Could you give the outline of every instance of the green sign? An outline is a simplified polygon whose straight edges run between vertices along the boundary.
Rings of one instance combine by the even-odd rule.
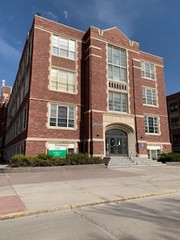
[[[48,154],[52,155],[53,157],[66,158],[66,148],[59,148],[53,147],[55,148],[51,148],[48,150]]]

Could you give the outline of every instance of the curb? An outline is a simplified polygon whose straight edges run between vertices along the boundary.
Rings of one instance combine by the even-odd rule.
[[[134,200],[138,199],[142,199],[152,197],[156,197],[160,196],[173,194],[180,193],[180,190],[172,190],[170,191],[163,192],[157,193],[149,193],[140,195],[136,195],[127,197],[123,197],[114,199],[106,200],[91,202],[84,203],[80,204],[73,204],[65,205],[61,207],[56,207],[47,209],[43,209],[32,211],[28,211],[13,213],[0,216],[0,221],[4,220],[8,220],[22,217],[29,216],[39,215],[41,214],[57,212],[61,211],[70,210],[91,206],[101,205],[114,203],[118,204],[120,202]]]
[[[180,167],[180,162],[166,162],[166,165],[169,166],[175,166]]]
[[[75,170],[88,169],[105,168],[105,165],[103,164],[90,164],[86,165],[87,164],[83,165],[78,165],[60,166],[54,166],[48,167],[50,166],[44,167],[26,167],[10,168],[11,167],[0,168],[0,173],[20,173],[35,172],[39,172],[46,171],[44,172],[51,171],[58,171]]]

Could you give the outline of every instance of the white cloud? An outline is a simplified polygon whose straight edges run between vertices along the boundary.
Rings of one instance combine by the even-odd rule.
[[[136,11],[133,7],[133,6],[127,6],[124,1],[121,0],[117,1],[118,0],[112,1],[97,0],[93,3],[95,4],[94,7],[96,14],[98,20],[106,24],[110,27],[112,27],[116,26],[120,28],[128,37],[132,37],[134,33],[134,28],[133,21],[135,17],[136,19]],[[132,12],[132,7],[133,9],[133,11]]]
[[[44,15],[52,20],[58,21],[56,20],[58,20],[58,16],[50,11],[46,11],[42,10],[42,14]]]
[[[18,40],[15,42],[19,45],[23,45],[23,42],[22,42]]]
[[[146,14],[152,15],[153,13],[149,12],[147,7],[148,5],[146,0],[111,0],[112,1],[106,0],[94,0],[94,10],[96,14],[98,20],[106,24],[110,27],[116,26],[129,37],[133,37],[134,34],[136,29],[135,28],[135,23],[138,18],[142,18]],[[161,0],[151,0],[151,5],[157,6],[157,4]],[[156,10],[159,11],[161,10]]]
[[[64,15],[65,19],[68,19],[68,13],[65,9],[64,11]]]
[[[58,21],[58,16],[52,12],[51,11],[47,11],[42,9],[43,10],[37,9],[35,8],[37,7],[33,7],[32,9],[32,13],[33,15],[38,13],[43,16],[52,20],[57,21]]]
[[[14,16],[0,16],[0,21],[8,21],[12,22],[14,20]]]
[[[21,54],[21,52],[13,46],[8,43],[1,37],[0,38],[0,54],[4,56],[5,58],[9,58],[11,60],[19,61]]]

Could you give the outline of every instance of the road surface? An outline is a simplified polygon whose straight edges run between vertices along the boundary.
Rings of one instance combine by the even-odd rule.
[[[81,208],[35,216],[31,216],[9,220],[0,221],[0,239],[3,240],[78,240],[121,240],[180,240],[180,194],[171,194],[166,196],[145,198],[134,200],[121,202],[114,204],[110,204]]]

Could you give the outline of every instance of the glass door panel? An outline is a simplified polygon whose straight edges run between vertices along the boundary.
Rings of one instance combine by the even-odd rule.
[[[106,133],[106,155],[122,155],[127,156],[128,152],[128,148],[127,133],[126,133],[123,131],[115,129],[111,129],[113,130],[108,130]]]
[[[110,141],[110,154],[116,154],[116,143],[115,138],[111,138],[109,139]]]

